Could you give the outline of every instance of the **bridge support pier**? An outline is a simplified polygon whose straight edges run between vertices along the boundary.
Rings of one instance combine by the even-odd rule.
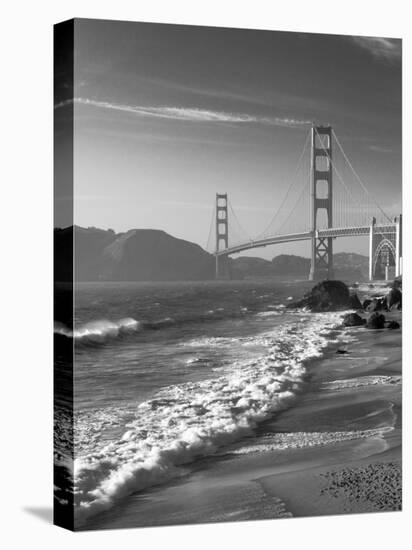
[[[229,257],[225,255],[219,255],[221,256],[216,255],[216,261],[215,280],[231,280],[231,271],[229,261]]]
[[[330,237],[319,237],[318,232],[317,215],[319,210],[326,210],[327,222],[327,227],[331,229],[333,222],[332,213],[332,126],[312,126],[311,143],[312,154],[311,159],[311,217],[312,225],[311,229],[312,233],[311,246],[311,263],[310,267],[309,280],[330,279],[334,279],[333,264],[333,239]],[[324,188],[322,193],[321,186]]]
[[[369,280],[380,279],[388,280],[390,278],[389,271],[390,267],[394,268],[393,276],[398,276],[402,274],[402,215],[393,219],[394,230],[386,231],[383,228],[376,225],[376,219],[372,218],[370,227],[369,238]]]
[[[216,193],[216,239],[215,258],[216,260],[215,279],[231,279],[230,275],[229,260],[228,256],[218,254],[220,250],[228,248],[229,241],[228,218],[228,204],[227,193],[223,194]]]
[[[369,280],[372,281],[374,277],[374,230],[376,222],[376,218],[372,218],[370,227],[369,240]]]
[[[402,254],[403,256],[402,249],[402,213],[395,220],[396,225],[395,246],[395,255],[396,253],[395,262],[395,277],[402,275]]]

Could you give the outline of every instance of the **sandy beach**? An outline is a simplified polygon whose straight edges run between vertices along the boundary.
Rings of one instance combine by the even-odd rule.
[[[344,330],[337,329],[337,337],[323,356],[308,365],[308,379],[304,393],[300,395],[295,405],[260,426],[255,437],[247,438],[221,451],[220,455],[202,459],[182,470],[182,475],[172,482],[132,496],[119,503],[117,507],[90,520],[87,529],[200,523],[370,512],[401,509],[401,330],[371,330],[361,327]],[[386,318],[401,321],[401,311],[385,313]]]

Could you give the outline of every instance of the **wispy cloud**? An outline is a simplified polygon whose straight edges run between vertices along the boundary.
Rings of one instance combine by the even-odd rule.
[[[392,148],[376,145],[370,145],[369,148],[369,150],[373,151],[373,152],[385,154],[392,153],[393,151],[393,149]]]
[[[283,117],[259,116],[242,113],[236,113],[195,108],[168,106],[144,106],[120,104],[78,97],[73,100],[66,100],[55,105],[55,109],[61,108],[72,103],[89,106],[101,109],[110,110],[128,113],[136,116],[147,117],[170,120],[203,123],[201,122],[216,123],[245,124],[259,124],[271,126],[299,127],[311,124],[311,121],[294,119],[295,118]]]
[[[383,60],[393,62],[401,59],[402,53],[402,43],[400,39],[395,39],[379,37],[351,37],[352,40],[361,47],[369,51],[374,56]]]

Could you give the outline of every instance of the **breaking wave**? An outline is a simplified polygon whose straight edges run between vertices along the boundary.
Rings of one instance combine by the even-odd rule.
[[[116,322],[103,319],[86,323],[73,331],[63,324],[55,321],[54,329],[54,333],[79,341],[103,342],[109,338],[115,338],[120,335],[135,332],[141,329],[141,324],[133,318],[125,318]]]
[[[112,339],[145,330],[160,330],[178,324],[174,318],[168,317],[153,322],[145,321],[138,321],[132,318],[125,318],[118,321],[112,321],[105,319],[91,321],[80,326],[72,331],[65,325],[59,322],[55,322],[54,327],[54,333],[58,335],[73,339],[79,344],[87,345],[88,344],[103,344]]]
[[[187,315],[180,317],[167,316],[156,320],[149,320],[145,319],[137,320],[132,317],[128,317],[117,321],[106,319],[95,320],[84,323],[72,330],[61,322],[55,321],[54,328],[54,334],[73,339],[79,344],[85,345],[90,344],[102,344],[117,337],[147,330],[159,330],[171,327],[197,323],[212,322],[222,318],[238,318],[250,313],[255,313],[249,311],[248,307],[243,306],[234,310],[227,310],[222,307],[204,311],[203,313],[195,315]],[[257,315],[261,318],[281,315],[285,306],[281,304],[268,306],[269,311],[258,312]]]
[[[256,337],[263,349],[260,357],[237,364],[217,378],[167,387],[158,392],[153,398],[140,404],[136,409],[134,419],[126,424],[126,431],[112,440],[92,447],[78,448],[78,454],[74,464],[74,486],[75,516],[80,523],[87,517],[109,508],[121,498],[183,474],[182,466],[190,463],[199,457],[215,454],[221,447],[233,443],[246,435],[251,435],[258,424],[269,418],[275,413],[291,406],[304,386],[306,375],[306,362],[321,355],[323,350],[329,343],[329,335],[340,322],[340,315],[336,313],[318,314],[282,325],[275,330]]]

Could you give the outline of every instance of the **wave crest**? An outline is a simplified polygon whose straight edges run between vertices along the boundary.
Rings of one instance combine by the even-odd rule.
[[[109,338],[115,338],[122,334],[125,334],[138,331],[142,325],[138,321],[130,317],[119,320],[116,322],[104,319],[88,322],[72,331],[68,327],[61,323],[55,321],[54,330],[55,334],[58,334],[79,341],[104,342]]]
[[[265,349],[259,358],[243,362],[221,377],[164,388],[152,399],[140,404],[137,408],[134,420],[126,425],[127,429],[120,438],[90,452],[86,452],[75,460],[74,471],[75,493],[75,515],[78,521],[110,507],[120,498],[181,475],[181,466],[190,463],[198,457],[216,453],[219,448],[252,433],[258,424],[272,416],[274,412],[282,410],[292,405],[303,387],[306,374],[305,362],[320,355],[329,342],[328,335],[331,330],[340,324],[340,314],[319,314],[304,320],[278,327],[276,331],[260,336],[260,342]]]

